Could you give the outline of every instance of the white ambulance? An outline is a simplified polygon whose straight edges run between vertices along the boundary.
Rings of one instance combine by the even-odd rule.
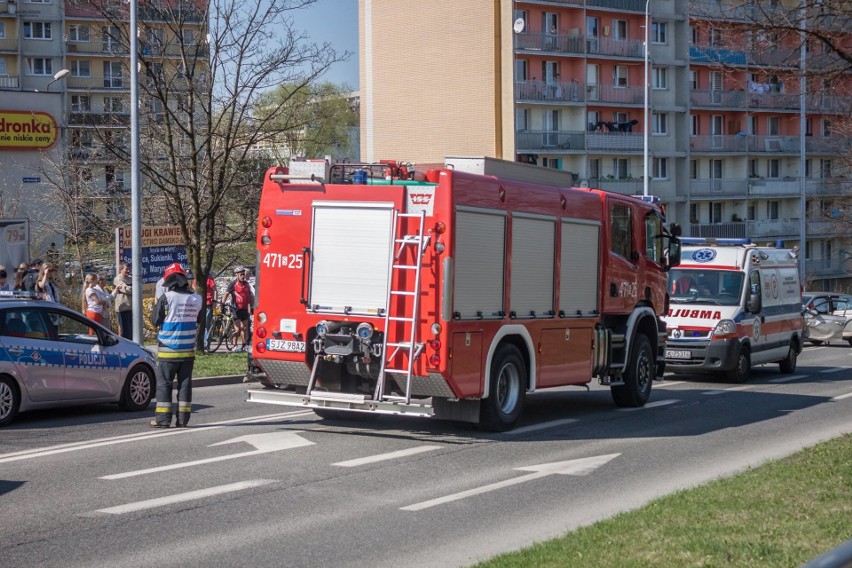
[[[790,250],[755,246],[747,240],[731,239],[697,239],[683,238],[682,263],[668,273],[670,305],[666,318],[668,338],[666,350],[666,369],[676,373],[717,373],[737,382],[746,382],[753,365],[778,362],[782,373],[794,373],[803,341],[802,297],[796,255]]]

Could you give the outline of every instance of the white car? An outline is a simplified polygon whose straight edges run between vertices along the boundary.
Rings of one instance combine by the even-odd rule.
[[[97,323],[62,305],[42,300],[24,298],[25,292],[0,292],[0,427],[9,424],[19,412],[45,408],[103,403],[117,403],[123,410],[140,411],[147,408],[155,392],[155,359],[153,354],[138,344],[120,337]]]
[[[803,314],[808,333],[808,341],[817,345],[833,341],[846,340],[852,347],[852,297],[833,293],[821,292],[806,292],[803,296]]]

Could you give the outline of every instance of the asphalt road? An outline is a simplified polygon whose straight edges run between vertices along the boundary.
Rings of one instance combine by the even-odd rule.
[[[653,498],[786,455],[813,443],[852,431],[852,351],[845,345],[805,348],[796,375],[781,375],[775,365],[756,369],[749,384],[740,385],[669,375],[656,385],[645,409],[616,409],[606,388],[545,390],[529,397],[523,424],[510,434],[486,434],[469,427],[425,419],[377,417],[362,422],[320,420],[309,411],[245,403],[243,383],[197,388],[191,429],[156,431],[145,426],[154,413],[126,414],[106,405],[28,413],[0,433],[0,566],[110,567],[161,566],[461,566],[553,536],[644,503]]]

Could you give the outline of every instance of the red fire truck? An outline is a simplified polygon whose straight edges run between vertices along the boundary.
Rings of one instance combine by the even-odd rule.
[[[522,414],[526,395],[542,388],[588,384],[594,376],[609,387],[618,406],[643,406],[648,399],[654,377],[664,370],[666,330],[660,316],[667,312],[666,271],[679,257],[678,228],[665,229],[663,210],[648,200],[594,189],[572,188],[552,176],[567,173],[487,158],[448,158],[445,163],[422,170],[394,162],[364,165],[293,162],[290,169],[271,168],[265,176],[257,235],[258,263],[253,355],[266,389],[248,390],[248,401],[312,408],[320,417],[339,416],[345,412],[426,416],[478,423],[485,429],[499,431],[512,428]]]

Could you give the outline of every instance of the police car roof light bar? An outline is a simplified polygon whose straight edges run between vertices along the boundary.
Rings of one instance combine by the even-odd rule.
[[[33,291],[15,290],[10,291],[0,291],[0,299],[42,299],[42,296]]]

